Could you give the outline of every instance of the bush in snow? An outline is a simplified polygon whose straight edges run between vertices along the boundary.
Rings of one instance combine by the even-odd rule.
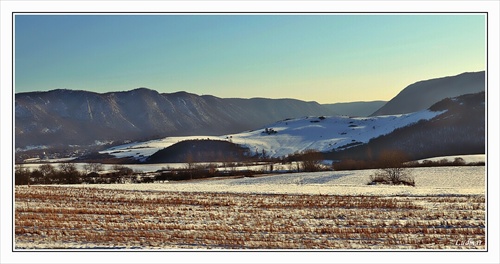
[[[378,170],[375,174],[370,176],[370,180],[369,185],[380,184],[400,185],[404,185],[415,186],[415,181],[408,169],[403,167],[397,168],[385,168]]]
[[[379,158],[378,165],[380,169],[375,172],[375,174],[370,176],[370,180],[369,184],[377,184],[404,185],[415,186],[415,182],[413,177],[407,167],[404,166],[404,163],[408,161],[407,155],[404,152],[395,150],[388,150],[382,152]]]

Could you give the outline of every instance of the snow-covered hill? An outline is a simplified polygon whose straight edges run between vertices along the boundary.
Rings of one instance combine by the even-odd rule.
[[[264,150],[269,157],[281,157],[308,149],[323,151],[340,150],[367,142],[371,139],[391,132],[398,128],[403,127],[422,120],[429,120],[444,112],[426,110],[408,114],[351,118],[346,116],[308,117],[293,119],[286,119],[258,129],[241,133],[219,136],[205,136],[171,137],[143,142],[137,142],[114,147],[99,153],[110,154],[118,158],[131,157],[142,161],[159,150],[170,146],[181,141],[199,139],[226,140],[246,147],[253,151],[260,153]]]

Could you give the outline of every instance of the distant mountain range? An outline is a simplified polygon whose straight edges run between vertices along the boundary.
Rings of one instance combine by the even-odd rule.
[[[44,92],[19,93],[15,95],[15,119],[16,149],[32,145],[80,145],[91,144],[97,141],[122,140],[140,140],[170,136],[203,135],[216,135],[239,132],[268,124],[280,119],[314,115],[335,115],[333,111],[315,102],[308,102],[292,99],[267,99],[263,98],[243,99],[224,99],[208,95],[200,96],[184,92],[161,94],[156,91],[144,88],[129,91],[105,93],[101,94],[87,91],[63,90],[55,90]]]
[[[384,106],[388,101],[382,101],[370,101],[338,103],[330,104],[322,104],[326,107],[335,113],[339,115],[353,116],[364,117],[369,116],[377,110]],[[418,109],[421,110],[423,109]]]
[[[373,116],[397,114],[408,113],[426,109],[432,105],[446,98],[456,97],[464,94],[475,93],[485,91],[485,71],[464,73],[458,75],[422,81],[417,82],[406,87],[401,92],[379,109],[370,115]]]
[[[88,146],[107,142],[140,141],[176,136],[219,135],[227,135],[263,127],[280,120],[312,116],[334,116],[338,115],[359,116],[397,114],[414,112],[427,109],[432,105],[445,98],[485,90],[484,72],[466,73],[455,76],[418,82],[407,87],[385,105],[383,101],[345,103],[321,105],[315,102],[308,102],[292,99],[277,99],[255,98],[250,99],[220,98],[208,95],[201,96],[185,92],[169,93],[161,93],[145,88],[140,88],[129,91],[102,93],[74,90],[61,89],[44,92],[19,93],[15,95],[15,149],[28,149],[33,146],[66,148],[71,145]]]

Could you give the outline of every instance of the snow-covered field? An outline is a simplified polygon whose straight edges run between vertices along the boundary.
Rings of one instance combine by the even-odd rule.
[[[481,194],[485,194],[485,166],[480,166],[448,167],[414,168],[409,169],[414,177],[416,186],[412,187],[407,186],[367,185],[370,177],[376,170],[338,171],[334,171],[311,173],[294,173],[230,179],[216,178],[179,182],[136,184],[114,184],[80,185],[86,188],[101,188],[126,190],[159,191],[204,192],[265,193],[310,194],[355,195],[414,195]]]
[[[434,162],[446,159],[448,161],[452,162],[457,158],[461,158],[463,159],[465,163],[475,163],[484,162],[486,161],[485,156],[484,154],[479,154],[475,155],[463,155],[443,156],[437,157],[422,159],[423,160],[418,160],[419,163],[421,163],[425,160],[432,161]]]
[[[487,250],[485,231],[485,166],[452,167],[415,168],[410,170],[415,179],[416,187],[400,186],[366,185],[373,170],[281,174],[246,178],[209,179],[178,182],[132,184],[20,186],[15,186],[15,250],[34,249],[130,249],[168,250],[175,249],[342,249],[432,249]]]
[[[349,144],[358,143],[366,143],[371,139],[391,132],[398,128],[423,120],[428,120],[442,113],[425,110],[413,113],[372,117],[360,117],[354,118],[343,116],[319,117],[308,117],[283,120],[259,129],[230,135],[216,136],[169,137],[162,139],[143,142],[136,142],[114,147],[100,152],[113,155],[118,158],[127,157],[132,157],[139,160],[143,160],[157,151],[184,140],[208,139],[215,140],[227,140],[247,147],[251,150],[265,150],[270,157],[279,157],[284,156],[308,149],[314,149],[320,151],[329,151],[333,149],[340,149]],[[266,128],[271,130],[275,132],[265,133]]]

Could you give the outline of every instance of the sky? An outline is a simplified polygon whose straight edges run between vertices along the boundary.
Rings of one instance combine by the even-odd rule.
[[[383,100],[390,100],[408,85],[418,81],[486,69],[486,16],[482,14],[434,13],[374,14],[318,13],[288,14],[284,13],[252,14],[89,14],[15,14],[14,41],[15,93],[59,89],[87,90],[101,93],[146,87],[162,93],[185,91],[201,95],[208,94],[224,98],[291,98],[322,103]]]

